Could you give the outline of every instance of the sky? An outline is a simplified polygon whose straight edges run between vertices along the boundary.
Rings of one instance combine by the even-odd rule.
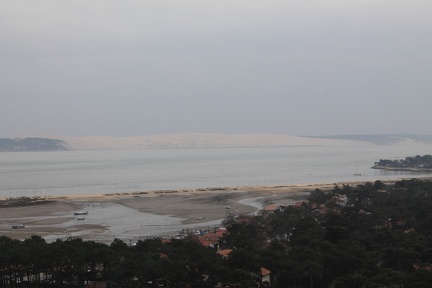
[[[78,136],[137,136],[174,133],[281,134],[303,136],[397,133],[432,134],[432,0],[301,0],[296,1],[256,0],[121,0],[91,0],[85,1],[59,0],[0,0],[0,137],[20,137],[45,135]]]

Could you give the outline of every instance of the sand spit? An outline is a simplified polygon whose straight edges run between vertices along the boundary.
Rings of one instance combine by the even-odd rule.
[[[72,201],[75,200],[108,200],[132,197],[136,198],[141,197],[154,197],[172,195],[192,195],[218,193],[227,192],[231,193],[238,192],[263,192],[268,191],[295,192],[299,190],[324,189],[332,188],[336,185],[358,185],[367,181],[350,181],[352,182],[305,184],[282,185],[272,186],[249,186],[227,187],[211,187],[207,188],[162,190],[146,191],[127,192],[84,194],[73,194],[66,196],[47,196],[25,197],[16,197],[0,198],[0,207],[21,206],[25,206],[41,204],[45,202],[64,200]],[[386,182],[393,182],[397,180],[390,180]]]

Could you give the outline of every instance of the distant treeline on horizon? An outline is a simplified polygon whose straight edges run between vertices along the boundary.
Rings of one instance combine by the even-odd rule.
[[[67,148],[68,144],[63,141],[55,139],[41,138],[30,137],[26,138],[17,138],[13,139],[5,138],[0,138],[0,152],[11,152],[32,151],[64,151],[71,150]]]

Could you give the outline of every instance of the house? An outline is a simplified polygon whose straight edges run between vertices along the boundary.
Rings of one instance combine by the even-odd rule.
[[[165,253],[160,253],[160,259],[168,259],[168,255]]]
[[[346,206],[348,203],[348,199],[347,195],[338,195],[338,204],[342,206]]]
[[[415,229],[413,228],[409,229],[403,231],[404,234],[408,234],[409,235],[414,233],[415,231]]]
[[[348,197],[346,195],[338,194],[334,196],[333,196],[331,200],[334,203],[341,206],[346,206],[348,202]]]
[[[263,267],[261,267],[260,274],[260,284],[263,285],[266,281],[270,286],[271,280],[271,271]]]
[[[328,212],[326,207],[322,207],[324,208],[318,208],[314,210],[311,212],[314,217],[320,217],[322,215],[328,214],[326,213]]]
[[[107,286],[107,285],[106,281],[94,281],[96,282],[91,282],[86,285],[85,288],[106,288]]]
[[[228,258],[229,254],[234,250],[230,249],[224,249],[222,250],[218,250],[220,251],[216,252],[224,258]]]
[[[263,209],[264,212],[267,213],[274,213],[281,210],[280,209],[281,206],[277,204],[271,204],[266,206]]]
[[[290,206],[290,205],[271,204],[270,204],[266,206],[261,210],[261,214],[264,215],[268,215],[274,213],[280,212],[284,212],[286,208]]]
[[[304,201],[300,201],[295,203],[295,207],[300,207],[304,205],[308,205],[309,203],[309,201],[307,200],[302,200]]]
[[[200,236],[198,236],[198,240],[202,245],[206,247],[210,247],[218,249],[219,247],[219,241],[227,231],[226,230],[225,228],[220,228],[214,232],[208,232]]]
[[[421,263],[423,264],[418,263],[414,263],[413,266],[414,269],[417,270],[432,271],[432,264],[428,263]]]

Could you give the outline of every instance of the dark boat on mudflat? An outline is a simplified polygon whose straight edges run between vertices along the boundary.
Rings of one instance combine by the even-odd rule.
[[[87,215],[88,213],[88,211],[78,211],[73,213],[75,214],[73,215]]]

